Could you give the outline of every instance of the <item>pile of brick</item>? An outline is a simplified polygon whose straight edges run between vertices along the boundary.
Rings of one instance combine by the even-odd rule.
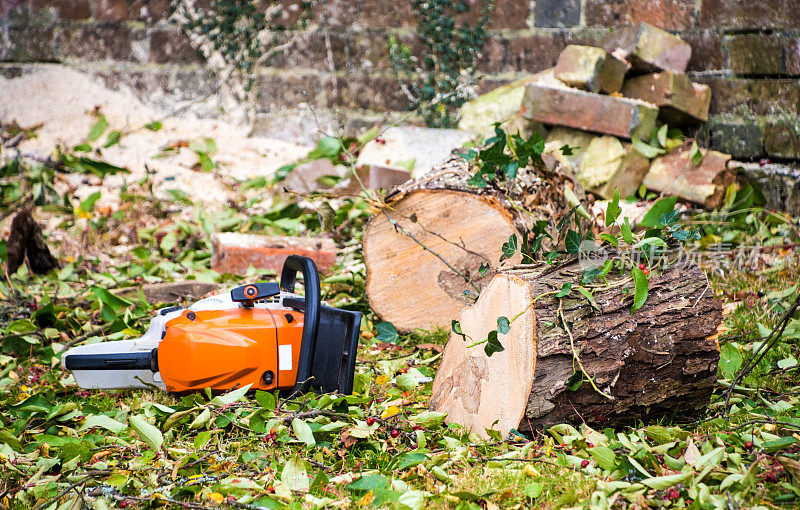
[[[729,155],[701,148],[702,159],[692,157],[692,142],[656,147],[657,151],[637,150],[636,140],[649,144],[657,130],[664,125],[691,133],[708,118],[711,91],[708,86],[692,82],[685,73],[691,54],[691,47],[678,37],[645,22],[615,30],[604,48],[574,45],[567,46],[560,55],[555,67],[512,83],[477,98],[462,109],[461,129],[483,131],[495,121],[504,122],[506,129],[529,131],[536,129],[546,137],[545,162],[562,164],[572,170],[577,180],[586,190],[609,200],[618,188],[622,197],[633,195],[642,184],[653,191],[670,195],[710,208],[718,207],[736,175]],[[561,150],[566,145],[572,150]]]

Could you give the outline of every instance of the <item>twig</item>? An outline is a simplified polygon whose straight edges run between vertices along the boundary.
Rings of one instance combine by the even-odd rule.
[[[577,351],[576,350],[574,344],[574,339],[570,328],[563,313],[563,300],[559,298],[559,303],[558,314],[561,320],[563,326],[568,335],[573,356],[584,376],[586,376],[592,387],[597,393],[610,400],[616,400],[613,396],[605,393],[597,387],[593,379],[586,371],[583,366]]]

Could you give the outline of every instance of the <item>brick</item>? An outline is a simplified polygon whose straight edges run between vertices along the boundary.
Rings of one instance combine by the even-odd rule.
[[[743,34],[726,37],[725,47],[729,56],[728,69],[735,74],[744,75],[776,75],[784,73],[783,42],[780,36],[760,34]]]
[[[626,25],[641,22],[646,22],[666,30],[684,30],[689,28],[693,25],[695,12],[695,0],[587,0],[586,7],[586,25],[617,26]]]
[[[702,0],[699,19],[699,26],[707,28],[745,30],[770,29],[800,29],[800,0],[765,0],[757,2],[738,0]]]
[[[338,76],[335,84],[329,77],[323,83],[327,104],[334,105],[339,107],[377,111],[393,110],[398,111],[406,110],[408,105],[408,99],[404,94],[395,77],[382,75],[360,74],[349,74],[345,76]]]
[[[523,115],[528,119],[546,124],[557,125],[617,136],[629,139],[633,137],[647,138],[654,129],[658,112],[658,108],[637,100],[601,95],[566,87],[553,77],[527,84],[524,102]]]
[[[63,27],[59,52],[61,58],[72,58],[87,61],[132,61],[145,62],[149,60],[149,43],[146,30],[135,30],[125,25],[113,24],[95,24]]]
[[[682,199],[699,204],[712,209],[720,206],[728,186],[734,181],[735,172],[727,166],[730,159],[729,155],[705,149],[700,149],[703,156],[699,167],[694,164],[691,157],[691,142],[687,143],[654,160],[644,180],[644,184],[647,188],[664,194],[677,196]]]
[[[282,187],[287,191],[292,193],[305,194],[327,190],[333,187],[320,182],[320,179],[330,176],[339,176],[339,173],[333,163],[328,159],[317,159],[299,165],[290,172],[282,183]]]
[[[702,131],[703,145],[713,150],[730,154],[735,158],[755,159],[760,158],[764,155],[763,139],[764,135],[761,126],[754,119],[738,118],[712,117],[704,126]]]
[[[703,30],[698,32],[682,34],[681,38],[691,46],[691,57],[687,66],[687,71],[699,71],[722,70],[726,68],[726,57],[723,50],[722,39],[717,33],[710,30]]]
[[[562,164],[567,166],[573,173],[579,168],[582,158],[592,140],[598,136],[594,134],[570,128],[560,127],[555,127],[547,134],[544,152],[552,154],[555,159]],[[564,154],[560,149],[565,145],[569,146],[571,150],[571,154]]]
[[[460,130],[477,133],[483,136],[491,136],[494,132],[494,124],[499,121],[503,128],[508,132],[524,131],[526,124],[520,115],[525,89],[525,84],[537,79],[536,74],[496,88],[464,104],[460,111],[460,121],[458,126]]]
[[[312,259],[321,273],[329,273],[336,260],[336,248],[334,242],[327,238],[311,238],[268,236],[234,233],[215,233],[211,235],[212,249],[211,269],[219,273],[244,274],[250,266],[259,269],[280,272],[287,257],[293,254],[308,257]]]
[[[766,122],[764,129],[764,142],[765,152],[771,157],[785,159],[800,159],[800,118],[796,117],[792,118],[781,118]]]
[[[671,125],[694,125],[701,121],[707,120],[711,93],[710,89],[707,85],[695,84],[685,75],[668,71],[634,77],[626,81],[622,92],[623,96],[642,100],[660,106],[660,118]]]
[[[751,79],[719,77],[696,77],[697,81],[707,84],[711,87],[711,97],[710,114],[745,113],[756,115],[775,115],[788,114],[795,115],[800,113],[800,81],[793,79]]]
[[[368,2],[357,0],[333,0],[326,2],[318,2],[315,6],[315,17],[318,21],[324,17],[329,25],[353,28],[362,28],[407,27],[415,26],[417,22],[412,13],[411,2],[390,0],[375,0]]]
[[[683,73],[686,69],[691,56],[691,46],[676,36],[647,23],[639,23],[635,25],[617,28],[611,31],[604,42],[604,47],[610,51],[618,49],[631,63],[634,70],[644,72],[656,72],[662,70],[670,70]]]
[[[786,164],[773,164],[761,165],[757,163],[751,163],[731,162],[731,166],[740,169],[746,180],[756,185],[760,190],[766,201],[765,207],[769,209],[786,212],[794,216],[800,215],[800,165],[796,163]]]
[[[555,71],[555,77],[570,86],[597,93],[604,92],[609,94],[617,92],[621,89],[625,75],[628,70],[627,64],[617,59],[601,48],[577,45],[569,45],[562,52],[557,61]]]
[[[7,39],[0,37],[0,61],[23,62],[49,62],[57,60],[57,32],[53,26],[44,27],[22,25],[10,26]]]
[[[359,167],[357,171],[360,182],[352,177],[350,177],[336,185],[332,191],[340,195],[359,195],[364,189],[371,190],[388,190],[406,182],[411,178],[411,172],[404,168],[390,165],[369,164]]]
[[[34,10],[51,10],[57,19],[68,21],[86,20],[92,17],[91,4],[91,0],[35,0],[31,3]]]
[[[509,40],[508,47],[507,65],[511,70],[532,73],[536,73],[554,67],[561,52],[568,44],[566,34],[559,32],[550,32],[526,37],[517,37]]]
[[[296,106],[300,103],[309,103],[316,106],[320,102],[324,103],[325,99],[322,95],[322,86],[318,75],[314,74],[266,74],[258,76],[256,83],[258,90],[258,102],[261,110],[268,112],[275,112],[287,108]]]
[[[534,24],[536,27],[549,28],[559,28],[574,27],[580,25],[581,4],[580,0],[536,0],[534,8]]]
[[[786,38],[784,41],[784,47],[785,69],[786,74],[790,76],[800,76],[800,38]]]
[[[197,50],[193,48],[187,36],[175,29],[155,29],[150,31],[149,38],[149,61],[160,64],[171,63],[184,64],[199,63],[203,61]]]
[[[151,21],[165,19],[169,16],[169,0],[94,0],[94,18],[100,21],[132,21],[136,20],[145,21]]]
[[[606,199],[612,199],[617,189],[621,197],[627,197],[632,195],[636,192],[643,180],[650,166],[649,160],[633,148],[631,144],[622,142],[614,136],[601,136],[593,139],[588,145],[582,155],[580,164],[575,174],[577,179],[585,189]]]

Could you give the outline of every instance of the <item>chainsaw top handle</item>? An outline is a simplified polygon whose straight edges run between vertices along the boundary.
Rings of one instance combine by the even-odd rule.
[[[291,394],[304,393],[310,389],[313,375],[312,373],[318,335],[320,319],[321,295],[319,275],[316,265],[311,258],[291,254],[286,260],[282,269],[280,281],[280,288],[287,292],[294,293],[297,273],[301,272],[304,278],[305,296],[305,312],[301,348],[299,358],[296,383]]]

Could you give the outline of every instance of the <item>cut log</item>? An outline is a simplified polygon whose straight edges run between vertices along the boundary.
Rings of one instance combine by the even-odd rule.
[[[367,294],[371,307],[383,320],[391,322],[401,331],[447,327],[465,304],[471,303],[499,267],[503,244],[515,233],[521,241],[520,234],[536,219],[558,219],[567,209],[563,203],[562,192],[566,178],[556,173],[544,178],[534,170],[521,169],[511,188],[503,189],[493,185],[481,189],[468,185],[467,181],[474,171],[462,157],[454,156],[437,166],[427,175],[393,190],[387,197],[387,206],[371,219],[362,237],[364,258],[367,272]],[[519,254],[505,264],[519,262]],[[481,276],[482,265],[490,266]]]
[[[582,271],[577,261],[556,268],[544,265],[515,268],[497,273],[475,304],[464,308],[459,317],[462,331],[474,340],[483,340],[497,325],[498,316],[513,319],[509,333],[498,337],[505,350],[487,357],[482,345],[471,347],[459,335],[451,334],[433,385],[431,408],[448,413],[448,419],[486,437],[485,428],[494,428],[506,435],[511,429],[527,432],[562,422],[583,422],[604,427],[665,418],[677,421],[692,421],[704,413],[716,382],[719,348],[713,336],[722,320],[722,303],[709,291],[707,278],[696,265],[675,265],[649,279],[649,298],[642,308],[631,314],[632,285],[619,276],[609,277],[609,284],[593,288],[597,311],[576,290],[561,300],[554,296],[564,283],[577,281]],[[567,324],[571,324],[572,337],[560,327],[559,306]],[[580,365],[597,387],[597,391],[579,369]],[[576,390],[573,383],[584,380]]]
[[[280,272],[286,259],[293,254],[308,257],[312,259],[321,273],[329,273],[336,260],[336,246],[330,238],[313,238],[274,236],[234,233],[213,233],[211,237],[212,249],[211,269],[219,273],[244,274],[250,266],[254,268]]]

